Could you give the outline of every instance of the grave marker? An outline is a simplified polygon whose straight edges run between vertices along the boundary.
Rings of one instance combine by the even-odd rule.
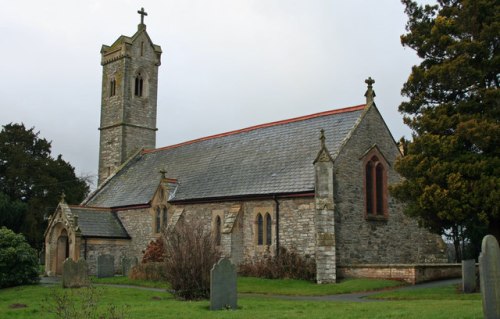
[[[462,282],[463,292],[466,293],[472,293],[476,291],[476,266],[475,261],[476,260],[473,259],[469,260],[462,260]]]
[[[88,267],[86,261],[83,259],[81,259],[76,262],[71,259],[72,258],[67,258],[63,263],[63,267],[62,284],[63,288],[72,288],[87,287],[91,284],[88,276]]]
[[[227,258],[221,258],[212,268],[210,278],[211,279],[210,286],[210,310],[230,309],[237,310],[237,278],[235,265]]]
[[[138,264],[138,260],[137,257],[127,258],[129,257],[122,257],[122,273],[124,276],[128,276],[132,269],[132,268]]]
[[[97,258],[97,277],[100,278],[109,277],[113,277],[114,275],[114,256],[112,255],[107,254],[105,255],[99,255]]]
[[[498,242],[495,237],[491,235],[488,235],[483,238],[480,257],[479,255],[480,275],[480,283],[482,298],[484,319],[496,319],[500,318],[500,250]]]

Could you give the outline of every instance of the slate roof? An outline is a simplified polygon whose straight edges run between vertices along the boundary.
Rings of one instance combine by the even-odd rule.
[[[320,149],[320,130],[325,129],[326,145],[334,159],[365,109],[365,104],[353,107],[324,112],[298,118],[265,124],[153,150],[145,150],[130,161],[86,200],[85,205],[101,207],[113,207],[146,204],[151,200],[161,178],[160,169],[167,169],[167,177],[178,179],[178,185],[174,197],[170,201],[223,198],[238,196],[302,193],[314,191],[314,171],[313,162]]]
[[[117,217],[115,213],[108,210],[100,210],[78,207],[70,207],[72,213],[78,215],[78,225],[84,237],[93,237],[116,238],[120,238],[129,239],[130,237]]]

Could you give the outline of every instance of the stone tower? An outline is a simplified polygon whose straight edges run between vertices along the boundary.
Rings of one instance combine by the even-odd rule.
[[[133,154],[143,148],[155,148],[156,140],[157,98],[158,68],[161,63],[161,48],[153,43],[147,33],[143,17],[148,14],[142,9],[138,12],[141,16],[141,22],[138,26],[138,30],[132,37],[120,36],[111,46],[103,45],[101,49],[101,63],[103,67],[100,129],[100,143],[98,181],[98,186]]]

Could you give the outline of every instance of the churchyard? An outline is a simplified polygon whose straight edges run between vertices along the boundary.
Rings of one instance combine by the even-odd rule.
[[[159,283],[129,280],[123,277],[99,279],[92,278],[93,286],[98,297],[98,311],[105,314],[115,310],[117,314],[123,313],[123,317],[116,318],[301,318],[458,318],[483,318],[480,293],[462,294],[457,284],[434,288],[409,290],[392,290],[399,282],[378,280],[347,280],[338,284],[318,285],[298,280],[269,280],[244,277],[238,279],[238,309],[211,311],[209,301],[179,301],[163,287],[159,290],[147,290],[129,287],[107,285],[103,286],[98,284],[107,283],[134,284],[142,286],[158,286]],[[0,290],[0,318],[58,318],[47,310],[55,310],[54,295],[60,295],[66,292],[70,299],[77,300],[85,295],[87,288],[63,289],[58,285],[35,285],[18,287]],[[332,301],[310,296],[317,296],[370,290],[379,289],[385,290],[368,297],[368,302]],[[77,302],[74,307],[81,308],[82,304]]]

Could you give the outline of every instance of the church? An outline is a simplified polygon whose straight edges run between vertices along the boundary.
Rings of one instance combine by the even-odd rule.
[[[417,222],[403,214],[403,206],[390,196],[387,187],[401,179],[394,169],[395,160],[402,155],[374,101],[373,79],[366,80],[367,90],[362,104],[245,128],[164,147],[156,148],[156,134],[158,75],[162,52],[161,47],[153,43],[147,32],[142,8],[137,32],[132,37],[121,36],[111,45],[101,47],[102,83],[98,188],[78,206],[70,206],[62,199],[49,221],[45,235],[46,275],[59,275],[62,271],[62,262],[67,258],[87,260],[91,274],[96,272],[97,255],[113,254],[117,273],[121,257],[136,257],[140,260],[148,244],[163,233],[174,229],[179,220],[202,223],[207,231],[212,233],[221,252],[236,264],[274,254],[281,246],[317,260],[317,283],[329,283],[346,276],[375,277],[402,277],[407,268],[393,268],[397,265],[441,263],[446,261],[444,242],[440,237],[418,227]],[[388,271],[396,273],[400,269],[400,275],[388,276]]]

